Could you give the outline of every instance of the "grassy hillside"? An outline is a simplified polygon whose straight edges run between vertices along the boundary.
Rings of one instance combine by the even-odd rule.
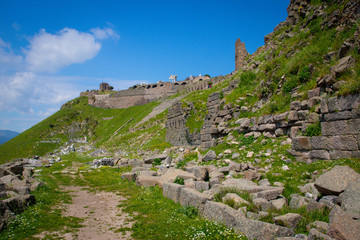
[[[79,138],[85,136],[98,147],[104,146],[108,146],[108,141],[113,134],[118,129],[131,119],[134,119],[117,133],[119,134],[128,132],[129,128],[133,126],[149,113],[159,103],[153,102],[145,105],[132,107],[125,109],[103,109],[90,106],[87,103],[87,97],[79,97],[65,104],[63,108],[51,116],[9,141],[0,146],[0,162],[2,163],[15,158],[27,157],[33,155],[42,155],[57,148],[68,141],[69,131],[73,133],[71,138]],[[58,140],[59,143],[42,142],[42,141]]]

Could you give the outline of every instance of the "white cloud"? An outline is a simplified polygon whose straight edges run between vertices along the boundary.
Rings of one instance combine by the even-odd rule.
[[[16,55],[13,51],[10,44],[8,43],[7,43],[0,38],[0,72],[5,72],[10,70],[19,68],[22,64],[23,60],[22,56]]]
[[[28,70],[36,72],[54,72],[65,66],[76,63],[82,63],[95,57],[101,49],[101,43],[97,42],[94,35],[88,33],[80,32],[74,29],[65,28],[55,34],[48,33],[44,30],[42,30],[30,40],[30,46],[25,52],[25,60],[28,65]]]
[[[0,96],[0,111],[14,111],[28,113],[32,113],[34,106],[43,106],[45,109],[47,105],[52,107],[60,105],[73,98],[79,96],[81,87],[65,81],[53,81],[51,77],[39,76],[31,72],[19,72],[11,77],[0,77],[0,88],[4,91]]]
[[[90,30],[97,39],[102,40],[110,38],[112,38],[116,40],[118,40],[120,37],[113,29],[109,28],[101,28],[97,27]]]

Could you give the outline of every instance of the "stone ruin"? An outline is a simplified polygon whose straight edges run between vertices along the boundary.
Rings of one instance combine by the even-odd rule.
[[[235,68],[236,72],[238,70],[244,65],[246,56],[248,55],[248,53],[245,47],[245,43],[243,42],[241,42],[240,38],[238,38],[235,43]]]
[[[107,83],[104,82],[100,84],[99,90],[101,91],[105,91],[110,90],[110,85]]]

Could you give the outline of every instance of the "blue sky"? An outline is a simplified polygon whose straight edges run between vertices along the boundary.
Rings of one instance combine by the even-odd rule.
[[[264,36],[272,31],[277,24],[286,19],[289,0],[236,1],[232,0],[215,1],[207,0],[183,0],[145,1],[141,0],[95,1],[28,1],[4,0],[0,9],[0,87],[2,91],[0,98],[0,129],[7,129],[22,132],[58,110],[63,103],[78,96],[80,92],[89,89],[96,89],[102,81],[109,82],[116,89],[124,89],[141,82],[150,83],[168,79],[171,74],[178,75],[178,79],[182,80],[190,75],[207,74],[214,76],[228,74],[234,70],[234,45],[238,36],[245,43],[247,50],[251,53],[264,44]]]

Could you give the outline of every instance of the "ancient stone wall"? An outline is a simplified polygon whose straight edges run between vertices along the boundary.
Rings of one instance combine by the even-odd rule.
[[[167,114],[168,119],[166,125],[167,132],[166,133],[166,141],[176,146],[183,145],[189,145],[191,141],[189,135],[189,131],[187,127],[186,126],[186,120],[184,116],[182,108],[182,104],[181,102],[177,102],[170,107],[168,111],[168,116]]]
[[[238,38],[235,43],[235,70],[238,70],[244,65],[246,56],[248,55],[247,51],[245,47],[245,43],[241,42],[240,38]]]
[[[110,94],[102,95],[94,95],[89,98],[88,103],[93,106],[105,108],[126,108],[132,106],[145,104],[155,100],[175,94],[182,86],[180,85],[175,85],[172,83],[161,83],[155,84],[144,85],[140,87],[115,92]]]
[[[316,159],[326,159],[326,160],[343,158],[360,157],[360,94],[341,97],[336,97],[321,100],[321,115],[320,119],[321,127],[321,136],[306,137],[304,136],[293,138],[293,142],[292,147],[297,153],[305,158]]]

